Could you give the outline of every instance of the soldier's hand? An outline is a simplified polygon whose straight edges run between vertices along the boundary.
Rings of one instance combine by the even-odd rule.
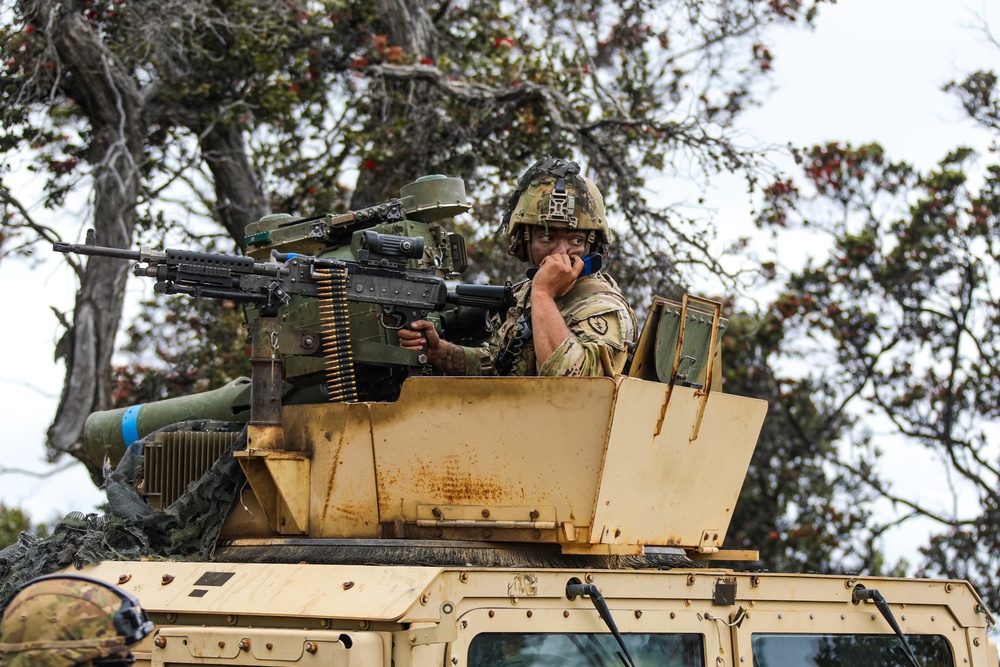
[[[532,280],[532,298],[540,294],[547,295],[554,299],[563,296],[571,290],[584,268],[584,262],[579,256],[559,253],[549,255],[542,259],[539,265],[539,269]]]
[[[465,356],[459,347],[440,338],[433,323],[425,320],[419,320],[412,323],[409,327],[398,330],[397,335],[401,347],[419,352],[425,352],[428,360],[433,366],[451,375],[465,375]]]
[[[425,320],[419,320],[411,323],[410,328],[402,328],[397,331],[400,346],[404,348],[419,351],[426,351],[430,354],[437,350],[441,343],[441,339],[433,323]]]

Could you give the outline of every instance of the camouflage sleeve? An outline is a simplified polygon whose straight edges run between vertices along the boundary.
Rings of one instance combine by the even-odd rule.
[[[466,357],[467,375],[472,376],[493,375],[492,368],[492,363],[494,355],[489,345],[485,345],[480,347],[462,347]]]
[[[499,351],[501,321],[497,315],[491,319],[491,328],[493,333],[489,341],[478,347],[461,347],[465,355],[467,376],[491,376],[496,375],[494,368],[494,361]]]
[[[513,309],[502,316],[496,313],[490,318],[491,339],[478,347],[462,347],[464,354],[468,376],[493,376],[497,375],[494,364],[500,350],[505,333],[510,334],[512,327],[516,329],[517,318]],[[524,281],[515,286],[514,291],[515,300],[520,308],[524,307],[530,286],[530,282]]]
[[[601,376],[609,373],[602,361],[602,347],[613,368],[621,368],[628,352],[626,343],[635,340],[635,328],[632,316],[626,303],[616,295],[599,294],[588,298],[569,315],[567,323],[571,333],[547,360],[538,367],[538,374],[542,376]]]

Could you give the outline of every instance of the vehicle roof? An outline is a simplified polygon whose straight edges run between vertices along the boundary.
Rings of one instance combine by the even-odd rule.
[[[463,600],[480,600],[487,605],[518,598],[548,605],[564,603],[566,582],[573,576],[595,582],[613,607],[616,600],[643,601],[650,605],[700,603],[719,604],[716,595],[721,581],[735,584],[734,604],[755,605],[758,610],[769,608],[832,605],[852,607],[852,590],[857,584],[878,589],[890,604],[911,607],[937,607],[957,624],[967,627],[983,627],[995,623],[974,589],[967,581],[931,579],[738,572],[716,568],[680,568],[669,570],[588,570],[576,568],[488,568],[425,566],[294,564],[269,564],[159,561],[105,562],[85,568],[87,574],[123,587],[138,596],[147,611],[157,612],[409,622],[438,620],[441,604],[463,605]]]

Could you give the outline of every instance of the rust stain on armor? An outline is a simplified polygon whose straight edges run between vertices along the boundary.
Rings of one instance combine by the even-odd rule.
[[[331,505],[331,496],[334,490],[334,483],[342,451],[346,443],[346,434],[342,431],[336,445],[336,449],[333,454],[327,484],[322,516],[323,520],[327,518]],[[355,516],[358,512],[348,512],[346,508],[342,507],[338,511],[349,516]],[[327,431],[326,436],[328,440],[332,439]]]
[[[458,461],[450,461],[441,467],[428,464],[421,465],[417,470],[415,481],[419,480],[422,491],[435,500],[451,504],[462,504],[474,502],[498,502],[511,496],[510,490],[498,478],[477,476],[468,472],[467,468]]]
[[[353,503],[346,503],[336,507],[336,513],[343,518],[357,519],[363,517],[365,513],[363,508],[360,507]],[[326,517],[329,505],[324,508],[324,520]]]

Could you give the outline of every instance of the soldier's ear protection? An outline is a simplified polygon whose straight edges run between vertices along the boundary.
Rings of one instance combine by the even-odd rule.
[[[33,579],[21,585],[15,592],[11,599],[30,585],[42,581],[64,579],[78,580],[109,589],[122,600],[122,604],[113,617],[113,623],[117,632],[123,637],[125,645],[131,645],[137,643],[151,633],[155,627],[136,597],[116,586],[112,586],[102,581],[86,576],[71,574],[52,574]]]

